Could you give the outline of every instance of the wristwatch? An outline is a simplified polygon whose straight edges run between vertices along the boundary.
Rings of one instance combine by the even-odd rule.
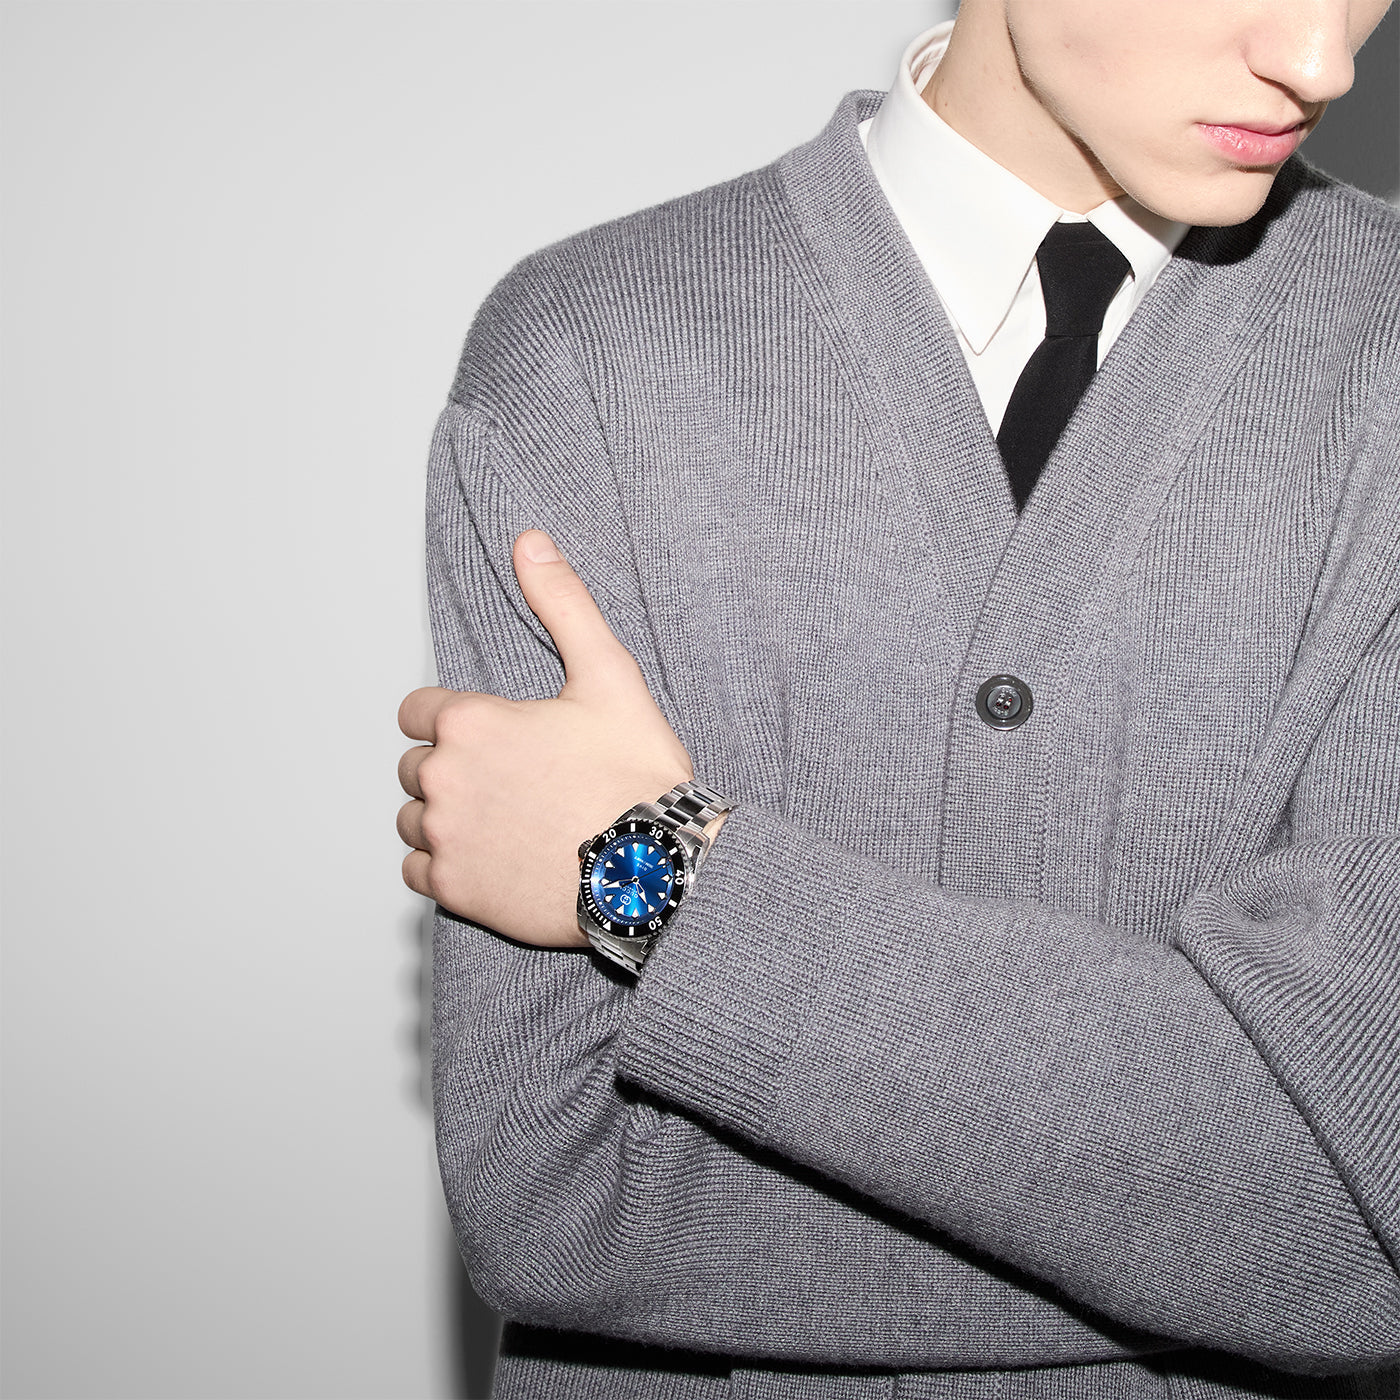
[[[678,785],[652,803],[640,803],[621,815],[609,828],[579,846],[580,876],[577,910],[580,929],[599,953],[635,975],[639,973],[652,946],[689,893],[712,844],[703,832],[704,825],[736,805],[693,779]]]

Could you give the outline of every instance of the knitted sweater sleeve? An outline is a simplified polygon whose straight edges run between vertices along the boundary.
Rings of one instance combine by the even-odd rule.
[[[1186,902],[1166,947],[1040,903],[958,896],[804,832],[778,813],[749,805],[729,817],[702,877],[645,968],[618,1054],[623,1075],[690,1112],[947,1232],[1127,1324],[1299,1371],[1370,1369],[1400,1357],[1400,708],[1400,613],[1375,636],[1322,729],[1294,792],[1288,839]],[[849,936],[851,908],[861,908],[861,937]]]
[[[537,1324],[611,1334],[650,1344],[791,1362],[905,1367],[1017,1366],[1120,1357],[1169,1345],[1119,1328],[967,1252],[917,1223],[631,1092],[617,1078],[617,1048],[636,985],[585,952],[529,949],[440,912],[434,938],[434,1091],[440,1168],[454,1227],[477,1292],[508,1316]],[[550,530],[579,570],[665,706],[665,683],[629,584],[628,563],[608,553],[614,533],[588,532],[571,510],[528,496],[503,429],[478,411],[453,403],[442,415],[432,444],[429,474],[427,575],[441,684],[524,699],[557,693],[563,669],[515,585],[509,557],[514,536],[534,524]],[[558,412],[583,415],[561,380],[545,396]],[[583,433],[558,472],[577,471],[590,450]],[[537,442],[537,469],[550,449]]]

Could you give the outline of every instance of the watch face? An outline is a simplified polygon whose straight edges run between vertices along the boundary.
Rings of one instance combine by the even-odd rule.
[[[671,828],[661,823],[643,820],[624,822],[595,838],[583,863],[582,900],[590,915],[606,930],[640,936],[659,930],[677,907],[685,882],[684,857]]]

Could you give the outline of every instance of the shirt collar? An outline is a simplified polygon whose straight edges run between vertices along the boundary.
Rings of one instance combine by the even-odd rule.
[[[879,180],[958,329],[976,354],[982,352],[1006,317],[1034,259],[1039,244],[1055,221],[1085,217],[1064,211],[951,129],[919,95],[946,49],[954,24],[948,21],[918,36],[905,51],[893,86],[865,133],[867,153]],[[1086,216],[1124,253],[1134,272],[1134,303],[1139,302],[1168,261],[1188,226],[1156,216],[1126,195],[1093,208]]]

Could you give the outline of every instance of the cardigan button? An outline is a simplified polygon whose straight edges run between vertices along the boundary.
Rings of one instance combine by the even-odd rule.
[[[1002,674],[990,677],[979,687],[976,698],[976,710],[982,721],[995,728],[1004,729],[1020,726],[1029,718],[1033,708],[1033,696],[1028,686],[1016,676]]]

